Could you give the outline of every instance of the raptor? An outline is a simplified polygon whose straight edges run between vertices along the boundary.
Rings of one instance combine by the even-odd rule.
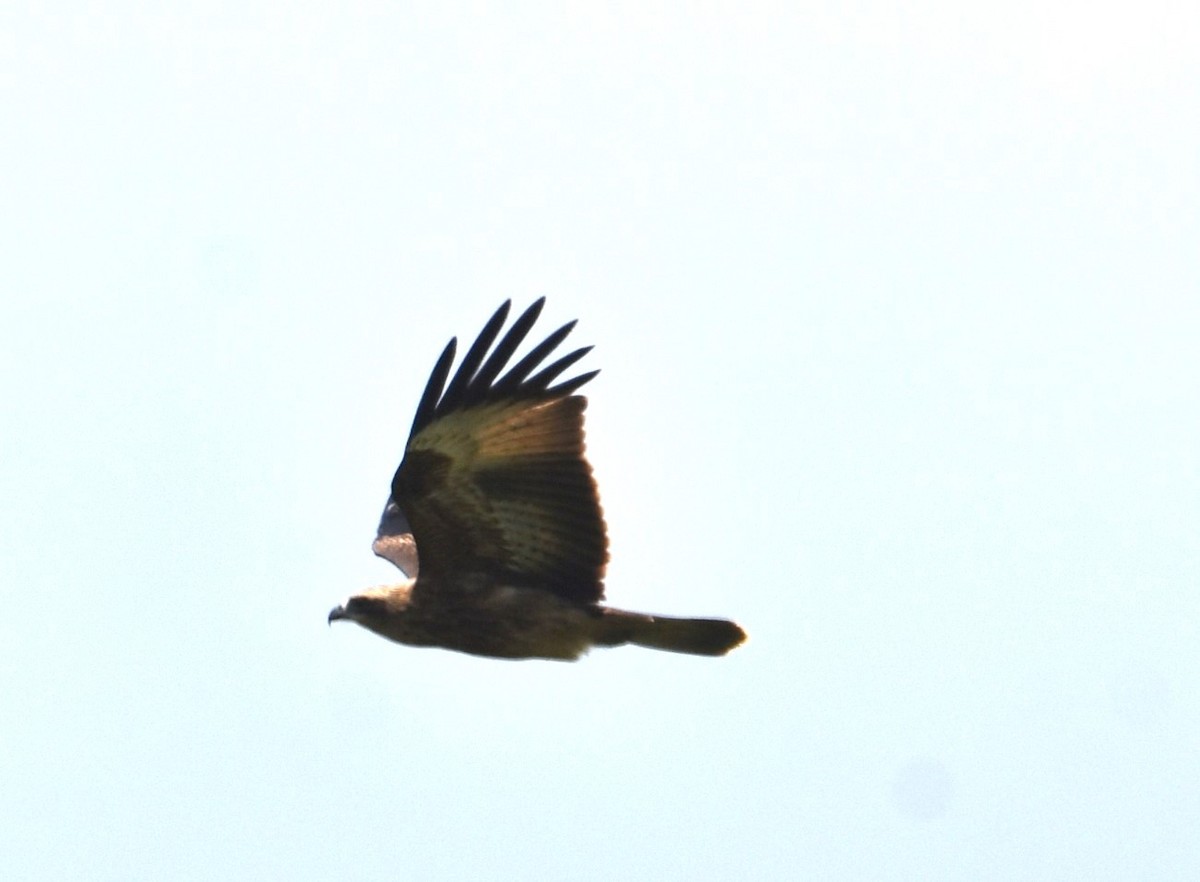
[[[738,625],[725,619],[668,617],[620,610],[604,605],[604,576],[608,555],[606,527],[592,470],[584,454],[584,415],[587,399],[575,392],[598,374],[596,370],[563,380],[558,379],[592,349],[584,346],[545,364],[576,324],[564,324],[509,367],[544,307],[544,297],[525,310],[501,337],[512,303],[507,300],[488,321],[451,376],[457,341],[452,338],[438,359],[420,400],[400,466],[395,473],[372,550],[401,569],[405,580],[360,591],[329,612],[328,621],[348,620],[397,643],[454,650],[490,658],[574,660],[591,648],[626,644],[703,656],[721,656],[743,642],[747,636]]]

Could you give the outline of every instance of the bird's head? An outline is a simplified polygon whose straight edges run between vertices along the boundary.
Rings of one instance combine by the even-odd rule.
[[[343,603],[335,607],[329,612],[327,620],[329,624],[336,620],[350,620],[372,631],[387,636],[404,620],[410,604],[412,581],[406,583],[370,588],[348,597]]]

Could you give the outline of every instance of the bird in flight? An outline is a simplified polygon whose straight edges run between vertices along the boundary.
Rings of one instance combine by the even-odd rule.
[[[544,308],[544,297],[523,312],[494,347],[512,304],[507,300],[490,318],[450,379],[457,343],[453,338],[439,357],[417,408],[401,464],[395,474],[373,546],[374,552],[400,568],[406,580],[356,593],[330,612],[327,621],[350,620],[381,636],[405,645],[443,648],[485,657],[574,660],[594,646],[632,645],[695,655],[722,656],[747,639],[739,625],[724,619],[664,617],[605,607],[603,578],[608,556],[606,528],[591,468],[585,457],[583,419],[587,398],[574,393],[599,371],[555,382],[592,348],[579,348],[542,367],[575,326],[574,320],[555,331],[500,376]]]

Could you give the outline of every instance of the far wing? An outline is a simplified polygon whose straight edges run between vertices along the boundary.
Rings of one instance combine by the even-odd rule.
[[[418,574],[418,559],[415,540],[408,519],[394,498],[389,496],[377,530],[377,535],[372,545],[372,549],[376,555],[391,562],[410,578],[415,578]]]

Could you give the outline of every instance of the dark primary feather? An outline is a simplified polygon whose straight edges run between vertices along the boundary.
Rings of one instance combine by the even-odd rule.
[[[440,397],[455,356],[457,338],[451,338],[438,360],[428,380],[415,414],[410,431],[410,439],[433,420]]]
[[[558,360],[529,381],[529,385],[544,388],[555,378],[580,358],[587,354],[591,347],[584,347]],[[545,390],[548,397],[555,397],[568,395],[595,377],[600,371],[595,370]]]
[[[447,412],[456,408],[465,403],[464,399],[484,357],[503,324],[511,305],[511,301],[505,301],[489,320],[463,358],[457,371],[439,402],[439,408]]]

